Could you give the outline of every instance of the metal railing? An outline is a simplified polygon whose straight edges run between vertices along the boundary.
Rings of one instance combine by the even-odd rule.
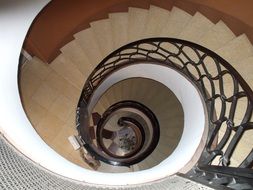
[[[83,131],[79,129],[86,128],[84,125],[79,125],[84,127],[78,127],[79,133],[83,140],[85,141],[84,146],[87,151],[93,156],[97,159],[109,164],[117,166],[130,166],[136,164],[140,162],[150,155],[156,147],[159,141],[160,133],[159,123],[156,117],[152,111],[141,103],[135,101],[125,100],[116,103],[112,105],[104,112],[97,125],[96,128],[88,127],[89,129],[93,129],[92,133],[96,134],[96,144],[91,137],[93,135],[86,135],[91,134],[91,130],[87,131],[87,130]],[[127,157],[123,156],[118,156],[111,154],[109,150],[103,145],[103,141],[104,137],[111,140],[117,136],[118,138],[118,134],[115,130],[119,131],[123,128],[121,124],[127,121],[133,123],[141,134],[137,135],[136,133],[136,139],[141,139],[141,146],[134,153]],[[129,109],[133,110],[131,114],[127,114],[123,117],[118,118],[118,121],[113,131],[105,128],[109,122],[110,118],[116,113],[120,112],[120,110]],[[145,120],[142,116],[138,114],[133,114],[134,111],[137,111],[143,115],[149,120],[150,126],[146,126],[148,125]],[[78,118],[83,118],[78,112]],[[138,123],[140,118],[142,118],[142,122]],[[138,115],[138,119],[133,116],[137,116]],[[146,138],[148,135],[149,139]]]
[[[194,171],[204,171],[200,167],[216,165],[221,171],[231,165],[231,159],[238,144],[243,139],[242,135],[249,130],[253,129],[252,115],[253,105],[253,93],[249,86],[236,70],[225,60],[215,53],[201,46],[194,43],[182,40],[169,38],[152,38],[138,41],[131,43],[120,48],[109,55],[96,67],[89,77],[84,86],[79,103],[78,109],[82,109],[89,104],[91,98],[96,89],[103,81],[107,77],[114,72],[122,68],[133,64],[144,63],[158,64],[167,66],[176,70],[181,73],[192,82],[196,85],[202,95],[208,110],[209,128],[208,141],[207,139],[206,146],[198,163]],[[240,160],[236,167],[231,167],[233,171],[237,168],[251,168],[253,164],[253,150],[251,149],[246,157]],[[78,124],[79,128],[86,127],[79,120]],[[217,159],[219,160],[218,164],[214,164]],[[212,177],[206,181],[213,181]],[[190,176],[194,177],[193,172]],[[218,135],[223,132],[223,135]]]

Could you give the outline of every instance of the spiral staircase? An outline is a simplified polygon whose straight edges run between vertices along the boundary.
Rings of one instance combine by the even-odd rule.
[[[253,189],[252,156],[252,122],[253,80],[252,75],[253,47],[245,34],[237,36],[221,21],[213,23],[199,12],[192,15],[177,7],[167,10],[151,5],[149,10],[131,7],[127,12],[111,13],[107,18],[90,23],[90,27],[75,34],[73,40],[61,48],[61,53],[50,65],[34,57],[19,67],[19,84],[22,103],[27,116],[38,134],[52,149],[66,159],[85,169],[104,173],[131,174],[147,170],[147,176],[150,168],[165,168],[159,171],[163,174],[151,173],[157,177],[143,182],[139,179],[141,185],[120,188],[147,189],[203,189],[216,188]],[[73,189],[92,188],[91,184],[84,184],[57,176],[39,167],[34,169],[34,164],[22,156],[1,136],[2,166],[0,188],[9,189],[12,180],[8,177],[11,173],[5,172],[8,162],[23,163],[23,167],[30,168],[33,175],[37,174],[42,183],[36,182],[37,189],[50,189],[51,185],[45,186],[45,180],[54,185],[54,189]],[[79,150],[74,150],[67,137],[74,136],[80,146]],[[33,187],[27,181],[31,180],[27,175],[24,179],[28,189]],[[187,152],[180,155],[179,147]],[[178,160],[173,170],[174,158]],[[19,172],[12,169],[14,177]],[[176,85],[186,85],[181,88]]]

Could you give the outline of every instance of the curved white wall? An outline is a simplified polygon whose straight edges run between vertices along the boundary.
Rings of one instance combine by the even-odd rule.
[[[169,87],[177,96],[183,106],[185,114],[185,123],[191,124],[191,126],[186,126],[182,136],[189,142],[184,141],[180,143],[175,151],[177,155],[182,155],[179,157],[171,156],[159,165],[149,170],[139,172],[122,174],[110,174],[100,173],[84,169],[66,160],[60,156],[49,147],[43,141],[34,130],[26,116],[22,107],[18,90],[17,78],[19,54],[26,34],[34,18],[38,13],[48,2],[48,0],[2,0],[0,3],[0,50],[1,54],[0,73],[0,129],[10,142],[16,146],[20,151],[31,159],[47,169],[63,176],[85,182],[99,184],[122,185],[142,183],[159,179],[177,171],[178,167],[190,160],[184,155],[189,155],[193,153],[195,147],[199,143],[204,130],[205,121],[203,105],[196,89],[186,80],[182,76],[171,70],[159,68],[159,72],[154,72],[151,65],[149,67],[145,66],[150,73],[153,72],[153,75],[157,75],[157,80],[163,81],[163,76],[168,77],[171,81]],[[145,75],[142,68],[136,68],[134,75]],[[125,71],[121,69],[122,76],[129,77]],[[189,99],[191,99],[191,104],[187,103]],[[180,84],[184,86],[176,86]],[[183,82],[177,83],[182,80]]]
[[[205,130],[206,123],[205,120],[205,109],[201,98],[199,93],[190,81],[189,81],[182,75],[176,71],[168,67],[155,64],[140,64],[131,65],[127,67],[121,69],[115,72],[105,79],[101,85],[97,88],[89,103],[88,112],[90,113],[93,108],[103,93],[110,87],[120,81],[130,78],[141,77],[150,79],[154,80],[163,84],[171,90],[176,96],[182,105],[184,113],[184,127],[182,136],[178,145],[171,155],[165,160],[160,164],[152,169],[158,169],[160,177],[173,174],[183,169],[191,160],[195,156],[197,149],[199,155],[199,149],[203,148],[203,146],[200,146],[202,139],[205,143],[206,134],[207,130]],[[157,174],[153,174],[158,176]]]

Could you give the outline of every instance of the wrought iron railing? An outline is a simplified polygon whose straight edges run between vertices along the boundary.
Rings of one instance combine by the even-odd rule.
[[[104,112],[99,121],[95,129],[94,127],[92,133],[96,135],[96,145],[91,137],[93,135],[86,135],[91,134],[91,130],[87,131],[82,131],[83,128],[87,128],[91,129],[91,127],[87,127],[79,125],[83,127],[78,127],[79,133],[82,138],[85,142],[84,146],[86,150],[88,150],[92,156],[94,156],[96,159],[112,165],[119,166],[130,166],[136,164],[140,162],[150,155],[154,150],[159,142],[160,132],[159,124],[157,119],[153,112],[148,108],[142,104],[138,102],[130,100],[124,100],[116,103],[112,105]],[[136,145],[137,151],[131,151],[130,150],[131,154],[123,155],[119,155],[113,154],[108,150],[110,149],[103,144],[103,139],[111,139],[111,140],[117,136],[119,138],[119,133],[125,133],[121,130],[125,128],[121,125],[126,122],[130,122],[136,127],[133,127],[134,131],[138,131],[135,134],[135,139],[140,141],[139,146]],[[125,113],[125,117],[119,117],[116,126],[114,126],[114,130],[105,128],[114,114],[119,114],[120,110]],[[127,112],[123,110],[131,108],[132,112]],[[136,111],[142,114],[133,114],[135,110]],[[78,112],[78,118],[82,118],[80,114]],[[145,116],[148,121],[147,121],[141,116]],[[138,121],[141,117],[142,122]],[[149,127],[147,123],[151,123]],[[145,137],[149,137],[148,139]]]
[[[122,68],[133,64],[144,63],[148,63],[164,65],[172,68],[183,74],[187,78],[193,82],[199,90],[204,100],[208,110],[209,128],[209,133],[207,143],[202,155],[194,171],[203,171],[202,167],[216,165],[220,170],[224,171],[224,169],[236,163],[231,163],[236,147],[243,139],[242,135],[248,131],[253,129],[252,115],[253,105],[253,93],[249,86],[236,70],[226,61],[215,53],[199,45],[183,40],[167,38],[152,38],[138,41],[131,43],[120,48],[109,55],[94,69],[84,86],[79,103],[79,109],[83,108],[88,105],[91,98],[96,89],[103,81],[106,77]],[[251,168],[253,164],[253,150],[250,149],[247,156],[240,160],[235,167],[231,167],[234,172],[238,168]],[[80,128],[84,126],[79,122],[78,124]],[[212,181],[212,178],[206,180]],[[191,174],[192,178],[195,175]],[[218,173],[219,169],[215,172]]]

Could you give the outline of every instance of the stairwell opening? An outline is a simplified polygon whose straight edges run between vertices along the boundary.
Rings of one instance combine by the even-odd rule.
[[[125,171],[135,171],[147,169],[151,168],[157,165],[167,158],[174,150],[178,144],[181,138],[183,130],[184,122],[184,115],[182,107],[180,103],[174,94],[164,85],[154,80],[146,78],[129,78],[131,79],[126,79],[115,84],[111,87],[102,95],[93,109],[92,112],[101,115],[112,105],[125,100],[131,101],[138,102],[148,107],[153,112],[157,119],[159,123],[160,129],[159,141],[154,151],[145,159],[134,165],[129,169],[125,168]],[[108,125],[117,125],[117,118],[123,115],[125,116],[128,114],[123,112],[122,113],[118,113],[110,120]],[[101,168],[99,171],[109,172],[105,170]],[[90,124],[92,125],[93,121],[91,120]],[[110,145],[111,141],[107,140]],[[113,171],[110,172],[118,172],[117,170]]]
[[[21,19],[25,24],[22,22],[12,22],[17,24],[21,32],[17,33],[17,38],[12,38],[15,39],[7,43],[5,40],[3,40],[7,46],[7,51],[7,56],[3,56],[3,60],[7,63],[2,67],[4,72],[1,72],[1,77],[4,76],[2,80],[5,94],[4,95],[8,97],[6,101],[2,101],[3,108],[11,108],[4,113],[5,110],[2,111],[5,117],[1,121],[1,126],[3,129],[4,135],[22,152],[37,163],[50,170],[58,174],[74,179],[91,183],[97,183],[114,185],[118,185],[134,184],[148,182],[170,175],[168,171],[165,173],[166,164],[160,164],[147,172],[140,172],[139,177],[143,177],[143,181],[136,181],[134,178],[139,175],[124,175],[118,174],[115,176],[108,174],[104,175],[96,172],[95,173],[83,170],[68,162],[59,156],[43,142],[32,128],[25,115],[22,109],[17,91],[16,76],[12,73],[16,74],[17,66],[17,56],[19,52],[15,48],[11,51],[8,51],[8,49],[15,47],[21,47],[22,41],[29,25],[37,12],[41,9],[44,3],[38,4],[34,6],[29,6],[29,10],[24,12],[28,13],[22,15],[25,17],[19,17],[25,9],[19,12],[17,18],[26,18],[29,20]],[[12,13],[8,17],[8,22],[11,20],[15,20]],[[13,30],[9,36],[15,36],[14,32],[18,30]],[[188,100],[187,98],[179,100],[185,104],[184,100]],[[10,48],[9,48],[8,43],[14,45]],[[15,128],[9,124],[11,123],[15,124]],[[110,181],[112,177],[117,182]],[[12,121],[14,114],[16,121]],[[97,181],[98,176],[100,177],[101,181]],[[187,107],[183,106],[185,112]],[[252,54],[248,54],[244,57],[247,57]],[[234,76],[239,76],[236,72]],[[68,168],[67,172],[64,167]],[[22,23],[22,27],[20,27],[20,23]],[[245,82],[243,80],[243,88]],[[123,179],[127,179],[123,183]],[[42,153],[47,153],[46,156]],[[153,175],[152,178],[148,175]],[[164,165],[164,171],[162,168]],[[223,50],[218,52],[223,52]],[[234,63],[233,59],[232,63]],[[160,173],[160,175],[156,175]]]
[[[167,162],[169,172],[173,172],[173,167],[178,172],[179,170],[186,171],[190,169],[198,159],[204,147],[205,142],[207,137],[207,130],[206,121],[207,117],[205,107],[197,89],[196,89],[192,83],[181,74],[170,68],[156,64],[152,64],[138,63],[120,69],[110,75],[104,79],[102,83],[98,86],[92,95],[87,108],[90,115],[92,111],[91,111],[99,100],[100,97],[112,86],[120,82],[130,78],[145,78],[146,80],[150,79],[166,86],[167,90],[170,89],[175,95],[181,104],[184,114],[184,127],[181,139],[177,147],[170,156],[154,168],[159,167]],[[179,161],[179,157],[183,158],[182,157],[182,152],[184,155],[184,160]],[[176,156],[179,162],[176,165],[175,161],[174,163]],[[189,142],[191,142],[191,146],[189,148]],[[172,169],[168,165],[173,166]],[[195,95],[192,95],[194,90]],[[190,166],[187,164],[190,163]],[[198,113],[197,115],[194,113]]]

